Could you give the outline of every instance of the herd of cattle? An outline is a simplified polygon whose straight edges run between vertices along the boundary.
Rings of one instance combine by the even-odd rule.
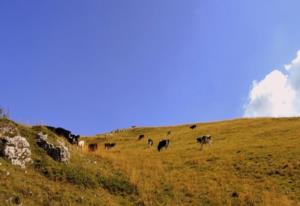
[[[72,132],[63,128],[59,127],[44,126],[48,129],[56,134],[56,135],[65,137],[68,141],[68,142],[72,144],[76,144],[77,146],[82,148],[85,146],[85,142],[83,140],[79,140],[80,136],[81,135],[78,135],[72,134]],[[201,150],[203,149],[203,145],[207,144],[211,144],[212,140],[211,136],[209,135],[203,135],[205,136],[197,137],[195,141],[201,145]],[[157,151],[160,151],[159,152],[163,149],[167,149],[170,143],[170,139],[164,139],[160,141],[159,141],[157,145]],[[88,150],[92,152],[98,150],[98,144],[96,143],[90,143],[92,144],[88,144]],[[116,143],[112,142],[110,143],[104,143],[104,148],[105,150],[109,150],[115,146],[116,146]],[[153,140],[149,138],[148,141],[148,146],[149,148],[153,146],[154,145],[154,141]],[[138,137],[138,141],[144,139],[145,135],[141,133]],[[198,126],[197,125],[194,125],[190,126],[190,129],[194,129]],[[167,136],[171,134],[171,133],[170,129],[167,133]]]
[[[80,139],[80,135],[75,135],[71,133],[71,131],[58,127],[59,128],[48,126],[44,126],[48,129],[56,134],[56,135],[65,137],[68,141],[68,142],[72,144],[76,144],[77,146],[82,148],[85,146],[85,142],[82,140],[78,140]],[[205,135],[196,138],[196,142],[200,144],[201,146],[201,150],[203,149],[203,145],[207,144],[211,144],[212,140],[211,136],[209,135]],[[170,141],[169,139],[164,139],[158,142],[157,149],[159,152],[163,149],[167,149],[169,145]],[[90,143],[92,144],[88,144],[88,150],[92,152],[98,150],[98,144],[96,143]],[[105,150],[109,150],[117,145],[115,144],[117,143],[104,143],[104,146]],[[149,148],[153,146],[154,145],[154,141],[153,140],[149,138],[147,144]],[[138,140],[142,140],[145,136],[143,133],[138,136]],[[194,125],[190,126],[190,129],[194,129],[198,126],[197,125]],[[171,131],[167,131],[167,136],[171,134]]]

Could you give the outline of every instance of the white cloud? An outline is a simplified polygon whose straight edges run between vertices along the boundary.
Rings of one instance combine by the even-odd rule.
[[[267,75],[266,75],[264,79],[258,82],[256,81],[253,82],[252,87],[250,91],[247,104],[245,106],[244,116],[249,117],[255,117],[266,116],[277,117],[296,116],[300,116],[300,51],[298,51],[297,56],[291,63],[285,66],[285,70],[281,71],[276,69]]]

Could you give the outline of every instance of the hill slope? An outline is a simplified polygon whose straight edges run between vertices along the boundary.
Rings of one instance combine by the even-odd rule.
[[[109,135],[105,134],[84,138],[87,143],[99,143],[99,149],[95,152],[89,152],[87,148],[82,149],[69,145],[71,152],[71,162],[67,165],[55,162],[36,146],[34,142],[34,134],[40,130],[47,132],[52,135],[55,140],[60,138],[41,127],[27,127],[18,125],[20,132],[28,138],[33,148],[33,155],[34,163],[30,166],[25,171],[9,164],[6,160],[0,158],[0,201],[10,205],[7,200],[11,197],[20,197],[25,205],[300,205],[300,118],[283,118],[281,119],[242,119],[211,123],[199,123],[195,129],[190,129],[190,125],[185,125],[170,127],[144,128],[135,128],[117,131]],[[195,138],[206,134],[212,135],[213,141],[211,146],[205,145],[202,151]],[[168,149],[158,152],[156,148],[158,141],[165,138],[168,131],[172,131],[169,136],[170,142]],[[103,145],[105,141],[117,143],[115,147],[110,150],[106,151]],[[146,140],[150,137],[154,140],[153,148],[148,148]],[[140,134],[146,135],[144,139],[137,141]],[[5,175],[8,170],[10,175]]]

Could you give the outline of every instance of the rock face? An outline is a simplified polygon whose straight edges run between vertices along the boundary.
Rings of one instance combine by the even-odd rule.
[[[68,163],[70,159],[70,153],[67,147],[61,142],[57,143],[60,145],[56,146],[48,142],[48,140],[47,135],[45,135],[41,133],[38,134],[37,142],[38,146],[39,146],[45,150],[49,156],[50,156],[55,160],[61,162]]]
[[[31,156],[30,146],[28,142],[25,137],[20,136],[17,136],[13,137],[0,137],[0,153],[6,158],[11,161],[11,164],[21,166],[19,167],[24,168],[26,167],[26,163],[28,163],[32,161]]]

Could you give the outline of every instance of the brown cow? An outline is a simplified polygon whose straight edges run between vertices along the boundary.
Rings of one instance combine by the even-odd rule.
[[[117,144],[115,143],[105,143],[104,145],[106,150],[108,150],[115,146]]]
[[[91,143],[93,144],[89,144],[88,147],[89,151],[91,151],[92,152],[97,150],[98,148],[98,144],[96,143]]]

